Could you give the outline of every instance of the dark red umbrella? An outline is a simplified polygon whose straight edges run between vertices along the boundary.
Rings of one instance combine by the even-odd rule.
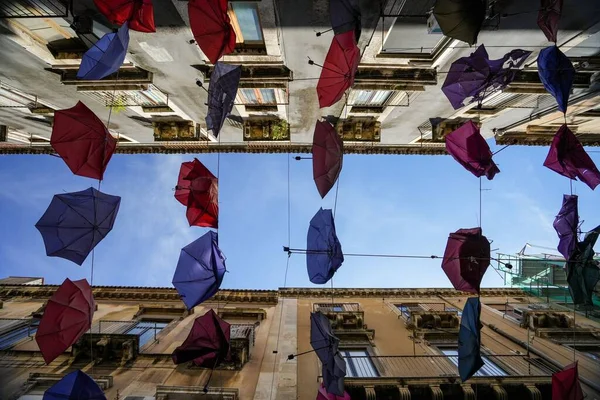
[[[175,197],[179,202],[187,207],[187,211],[186,215],[190,226],[196,226],[218,228],[218,180],[196,157],[193,161],[182,163],[175,192]]]
[[[188,336],[181,346],[177,347],[172,354],[173,363],[178,364],[193,361],[194,364],[200,367],[211,368],[216,368],[221,362],[230,360],[230,324],[221,319],[211,308],[209,311],[195,320]]]
[[[147,33],[156,32],[154,20],[154,12],[152,0],[93,0],[99,11],[111,22],[120,26],[129,20],[129,29]]]
[[[102,180],[105,169],[116,147],[116,141],[102,122],[87,106],[80,101],[72,108],[55,111],[53,128],[50,142],[52,147],[61,157],[74,174],[95,179]]]
[[[481,134],[479,128],[470,120],[446,136],[445,140],[447,152],[466,169],[478,177],[485,175],[489,181],[500,171],[492,159],[492,153],[487,143]]]
[[[213,65],[224,55],[233,52],[236,42],[236,36],[227,13],[228,5],[228,0],[190,0],[188,4],[188,9],[190,26],[197,44],[208,58]]]
[[[450,234],[445,251],[442,264],[442,268],[450,280],[455,289],[467,292],[475,293],[479,293],[481,281],[490,263],[490,244],[486,237],[482,235],[482,231],[480,227],[468,229],[460,229],[454,233]]]
[[[334,36],[324,63],[317,86],[317,91],[319,100],[320,108],[331,106],[341,99],[345,91],[353,85],[354,81],[354,77],[357,71],[360,58],[360,51],[357,46],[354,31],[348,31]]]
[[[581,143],[565,123],[563,124],[554,136],[550,149],[544,164],[548,168],[568,178],[573,179],[577,178],[586,184],[593,190],[600,184],[600,172],[593,161],[584,149]]]
[[[314,133],[312,150],[313,170],[313,177],[318,190],[323,199],[333,186],[338,178],[342,168],[343,156],[343,141],[332,126],[328,122],[322,121],[317,121]]]
[[[51,362],[77,341],[86,331],[90,329],[94,311],[96,306],[91,288],[86,279],[72,281],[67,278],[49,299],[35,337],[37,343],[44,359],[47,364]]]
[[[578,364],[576,362],[567,366],[561,371],[557,372],[552,375],[552,400],[583,400],[584,398],[583,392],[579,381],[578,372]]]
[[[563,6],[563,0],[541,0],[541,7],[538,13],[537,22],[538,26],[543,32],[548,40],[555,43],[557,42],[557,36],[558,26]]]

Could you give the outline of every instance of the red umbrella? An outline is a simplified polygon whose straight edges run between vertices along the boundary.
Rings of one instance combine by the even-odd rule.
[[[454,233],[450,234],[445,251],[442,264],[442,268],[450,280],[455,289],[467,292],[475,293],[479,293],[481,281],[490,263],[490,244],[486,237],[482,235],[482,231],[480,227],[468,229],[460,229]]]
[[[557,372],[552,375],[552,400],[582,400],[584,397],[578,375],[578,366],[576,362],[567,366],[561,371]]]
[[[334,36],[324,63],[317,86],[320,108],[331,106],[341,99],[345,91],[353,85],[355,76],[360,58],[360,51],[357,46],[354,31],[349,31]]]
[[[218,180],[196,157],[193,161],[182,163],[175,192],[175,197],[179,202],[187,207],[187,211],[186,215],[190,226],[196,226],[218,228]]]
[[[489,181],[500,171],[492,159],[492,153],[487,143],[481,134],[479,128],[470,120],[446,136],[445,140],[446,148],[449,154],[466,169],[472,173],[477,177],[486,176]]]
[[[156,31],[154,20],[154,12],[152,0],[93,0],[99,11],[111,22],[120,26],[129,20],[129,29],[135,30],[141,32],[150,33]]]
[[[537,23],[540,28],[543,32],[548,40],[557,43],[557,36],[558,26],[563,6],[563,0],[541,0],[541,7],[538,14]]]
[[[178,364],[191,361],[197,366],[209,368],[216,368],[221,362],[230,360],[230,324],[221,319],[211,308],[209,311],[195,320],[188,336],[181,346],[177,347],[172,354],[173,363]]]
[[[102,180],[105,169],[116,147],[116,141],[102,122],[84,103],[78,102],[76,106],[69,109],[56,111],[50,143],[53,148],[62,158],[74,174],[95,179]]]
[[[224,55],[233,52],[236,42],[236,36],[227,13],[228,5],[228,0],[190,0],[188,4],[188,9],[190,26],[196,41],[205,55],[209,58],[210,62],[214,64]]]
[[[317,121],[314,133],[312,150],[313,168],[313,177],[318,190],[323,199],[333,186],[338,178],[342,168],[343,154],[343,142],[333,127],[327,122],[321,121]]]
[[[338,396],[327,392],[325,387],[322,382],[319,388],[316,400],[351,400],[351,399],[350,395],[346,392],[344,390],[344,396]]]
[[[72,281],[67,278],[48,301],[37,331],[35,338],[44,359],[47,364],[51,362],[77,341],[91,326],[92,319],[96,304],[94,300],[91,288],[86,279]]]

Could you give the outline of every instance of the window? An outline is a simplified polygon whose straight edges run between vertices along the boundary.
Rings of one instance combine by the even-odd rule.
[[[565,347],[567,347],[571,349],[573,349],[573,347],[578,351],[595,360],[596,361],[600,361],[600,346],[598,345],[574,345],[576,346],[570,345],[565,345]]]
[[[20,320],[12,320],[15,322],[11,324],[12,321],[9,321],[9,330],[0,335],[0,350],[5,350],[10,348],[16,344],[20,341],[28,337],[32,337],[36,332],[39,324],[39,320],[24,321]],[[14,327],[10,328],[10,325],[14,325]]]
[[[241,88],[238,93],[240,98],[240,102],[246,105],[263,104],[276,104],[277,102],[275,91],[275,89],[269,88]]]
[[[367,351],[363,349],[354,349],[352,350],[340,350],[341,355],[345,359],[347,367],[347,373],[346,377],[378,377],[379,375]]]
[[[236,44],[264,44],[262,29],[259,16],[257,4],[253,2],[243,2],[233,2],[229,3],[229,16],[236,35]]]
[[[506,376],[508,375],[502,368],[498,366],[487,357],[483,354],[482,357],[484,364],[478,372],[476,372],[474,376]],[[440,349],[443,354],[447,356],[450,361],[456,366],[458,367],[458,349],[444,348],[446,349]]]
[[[455,307],[447,307],[446,306],[445,311],[454,312],[456,312],[459,317],[462,317],[462,311]]]
[[[342,312],[344,311],[342,306],[336,306],[338,305],[334,306],[333,305],[332,310],[335,312]]]
[[[356,107],[383,107],[391,97],[394,91],[390,90],[357,90],[351,92],[349,102],[351,106]]]
[[[133,327],[126,331],[125,334],[130,334],[139,336],[139,346],[140,348],[150,341],[154,341],[156,339],[156,335],[165,327],[168,325],[168,322],[159,322],[145,321],[141,321],[136,323]]]

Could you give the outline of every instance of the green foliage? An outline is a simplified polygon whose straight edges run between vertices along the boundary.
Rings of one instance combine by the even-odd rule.
[[[289,125],[287,121],[283,120],[279,120],[277,123],[273,123],[271,126],[271,138],[274,140],[281,140],[288,139],[289,137]]]

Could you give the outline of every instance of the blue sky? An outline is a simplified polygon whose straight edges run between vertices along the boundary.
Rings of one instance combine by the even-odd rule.
[[[347,155],[344,160],[337,203],[336,224],[343,251],[350,253],[371,253],[443,255],[448,233],[460,229],[478,226],[478,180],[448,156],[369,156]],[[206,232],[204,228],[188,227],[184,208],[172,197],[181,161],[193,160],[193,155],[115,155],[109,164],[102,187],[102,192],[123,197],[114,230],[95,249],[94,285],[169,286],[181,248]],[[287,160],[294,155],[223,154],[220,158],[220,247],[227,257],[227,270],[223,288],[256,288],[271,289],[283,286],[286,256],[281,247],[287,244]],[[44,276],[47,283],[60,283],[67,277],[73,279],[90,278],[91,257],[80,267],[64,259],[47,257],[41,237],[34,226],[55,193],[83,190],[98,183],[94,180],[74,176],[59,158],[48,156],[1,156],[0,164],[0,276]],[[526,242],[555,248],[558,240],[551,223],[561,206],[563,193],[569,193],[569,180],[541,166],[548,148],[530,147],[510,147],[494,157],[502,172],[492,181],[483,180],[483,205],[483,232],[493,242],[491,247],[505,253],[517,253]],[[437,260],[362,258],[348,257],[334,278],[334,287],[448,287],[449,283]],[[319,207],[332,208],[335,190],[322,201],[313,185],[311,160],[296,161],[291,158],[291,247],[304,248],[309,221]],[[584,231],[599,224],[598,195],[578,181],[573,186],[580,199],[580,210]],[[304,255],[291,256],[287,286],[309,287]],[[501,286],[504,282],[489,268],[483,286]],[[217,155],[197,155],[200,160],[216,173]],[[599,164],[598,153],[591,153],[592,158]]]

